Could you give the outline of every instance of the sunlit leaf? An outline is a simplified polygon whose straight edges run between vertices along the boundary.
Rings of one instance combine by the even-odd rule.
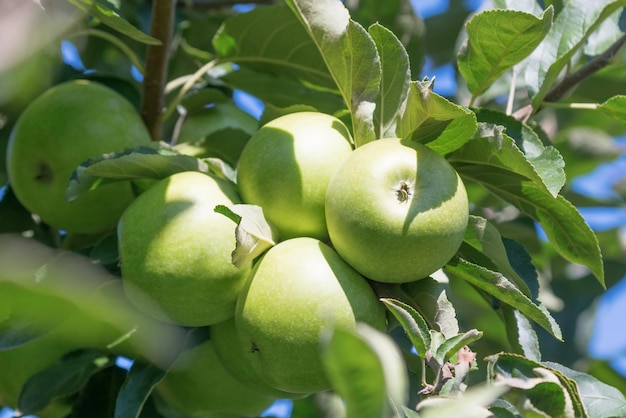
[[[487,90],[501,75],[528,56],[539,44],[546,35],[551,25],[554,9],[549,6],[539,19],[531,14],[519,11],[498,9],[484,11],[473,16],[466,24],[468,38],[458,55],[458,64],[459,70],[465,79],[474,99]]]
[[[457,398],[434,397],[430,397],[418,403],[417,408],[420,418],[439,418],[444,417],[467,418],[488,418],[492,416],[491,412],[487,408],[492,402],[502,395],[507,392],[508,388],[498,385],[478,385],[468,390]]]
[[[553,196],[546,187],[524,155],[517,147],[512,139],[496,128],[492,130],[486,128],[459,150],[450,155],[448,159],[466,181],[472,181],[480,184],[497,196],[510,203],[540,223],[553,246],[560,255],[569,260],[587,266],[590,270],[604,287],[604,267],[597,237],[574,206],[561,195]]]
[[[376,44],[381,63],[381,76],[380,89],[376,103],[376,109],[374,116],[375,133],[377,138],[395,137],[397,118],[401,111],[409,90],[409,85],[411,78],[409,58],[403,45],[390,30],[379,24],[374,24],[367,29]]]
[[[571,59],[581,48],[590,35],[599,27],[601,23],[618,10],[626,5],[626,0],[599,0],[591,2],[586,0],[573,0],[564,4],[563,8],[556,17],[554,23],[543,41],[530,56],[525,74],[526,82],[532,96],[532,105],[534,109],[538,108],[565,68],[571,64]]]
[[[459,148],[470,139],[476,130],[476,118],[473,112],[453,103],[432,91],[432,81],[426,82],[415,81],[411,83],[406,105],[397,123],[396,133],[399,138],[408,138],[425,143],[431,148],[443,155],[447,154]]]
[[[601,112],[613,118],[622,122],[626,120],[626,95],[618,95],[612,97],[601,104],[596,108]]]
[[[435,359],[437,360],[439,364],[443,364],[459,351],[463,347],[481,338],[482,338],[483,332],[473,329],[462,334],[458,334],[448,338],[439,346],[434,354]]]
[[[541,354],[538,337],[528,318],[519,311],[508,305],[503,305],[502,309],[506,332],[510,343],[514,351],[523,355],[532,360],[541,361]]]
[[[373,117],[381,79],[381,64],[374,40],[361,25],[350,19],[348,11],[341,2],[334,0],[286,0],[288,4],[299,18],[323,57],[324,61],[352,116],[353,136],[357,147],[375,139]]]
[[[219,205],[215,207],[215,211],[228,217],[238,224],[235,231],[236,237],[236,247],[233,251],[232,256],[232,263],[239,268],[251,262],[270,248],[277,243],[276,234],[264,216],[263,210],[260,206],[245,204],[236,204],[229,206]]]
[[[541,305],[536,304],[529,298],[522,293],[514,284],[501,274],[487,269],[463,259],[455,258],[445,266],[444,270],[451,276],[464,280],[493,296],[505,303],[517,309],[529,318],[540,325],[558,339],[562,339],[561,331],[559,326],[546,308]]]

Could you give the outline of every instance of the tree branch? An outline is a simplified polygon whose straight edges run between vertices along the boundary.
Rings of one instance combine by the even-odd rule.
[[[548,92],[544,99],[544,102],[554,102],[560,99],[572,88],[593,74],[611,63],[612,59],[626,42],[626,35],[623,35],[602,54],[598,56],[575,72],[569,74],[558,84]]]
[[[146,54],[146,71],[144,75],[141,108],[141,114],[153,141],[161,141],[162,125],[162,113],[164,109],[164,87],[166,82],[168,69],[169,48],[172,35],[176,0],[154,0],[152,7],[151,27],[150,34],[161,41],[162,45],[149,45]]]

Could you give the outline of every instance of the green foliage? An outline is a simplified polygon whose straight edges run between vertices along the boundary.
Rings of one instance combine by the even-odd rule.
[[[471,203],[469,223],[462,246],[440,272],[417,282],[401,284],[370,283],[388,312],[386,333],[361,324],[354,329],[331,328],[320,340],[320,355],[333,390],[294,399],[293,417],[333,416],[362,417],[610,417],[626,415],[625,380],[599,361],[591,361],[581,345],[590,333],[580,327],[594,312],[594,301],[625,274],[624,247],[614,229],[594,232],[580,212],[585,206],[624,205],[623,176],[610,202],[579,195],[570,180],[614,158],[621,151],[605,138],[626,133],[623,31],[624,0],[521,1],[493,0],[493,8],[471,14],[455,1],[445,13],[421,20],[406,1],[287,0],[241,13],[209,4],[208,11],[195,8],[191,0],[177,8],[164,92],[166,107],[161,119],[164,134],[154,144],[95,156],[75,168],[64,195],[68,201],[110,183],[130,180],[138,195],[160,180],[185,170],[211,173],[235,184],[238,158],[248,140],[261,125],[283,114],[306,110],[334,115],[347,125],[357,147],[388,136],[423,142],[451,163],[467,186]],[[8,183],[0,198],[0,355],[35,343],[77,315],[113,327],[97,344],[70,345],[58,362],[28,378],[17,403],[23,413],[38,413],[61,399],[73,401],[77,416],[97,405],[102,417],[179,417],[153,390],[166,373],[191,329],[150,321],[125,305],[119,292],[120,272],[115,230],[89,237],[54,230],[27,211],[11,191],[4,165],[0,165],[0,181]],[[73,30],[49,40],[48,50],[58,50],[61,40],[73,39],[93,76],[67,67],[59,57],[50,58],[58,67],[48,81],[31,78],[41,90],[74,78],[89,78],[114,88],[140,107],[139,92],[147,85],[130,77],[131,63],[148,79],[156,68],[143,68],[146,49],[161,42],[145,32],[150,20],[149,1],[67,0],[84,14]],[[232,262],[238,266],[253,263],[280,240],[258,205],[240,204],[210,208],[237,223]],[[427,57],[437,64],[451,61],[456,67],[458,92],[446,96],[436,93],[438,80],[420,72]],[[2,100],[0,142],[4,148],[16,118],[35,94],[31,91]],[[234,90],[242,90],[260,99],[265,108],[259,122],[235,105]],[[115,368],[114,357],[121,352],[136,361],[128,372]],[[0,66],[0,82],[16,77]]]

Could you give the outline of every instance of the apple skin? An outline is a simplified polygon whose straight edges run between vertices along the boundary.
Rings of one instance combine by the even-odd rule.
[[[257,417],[274,402],[275,398],[258,392],[245,385],[230,374],[220,361],[210,340],[205,340],[195,345],[189,344],[174,363],[163,379],[155,388],[157,393],[172,406],[187,417],[230,417],[234,418]]]
[[[71,174],[80,164],[90,158],[129,147],[144,145],[150,143],[150,136],[138,113],[131,103],[115,91],[101,84],[84,80],[76,80],[54,86],[33,101],[20,116],[11,132],[7,153],[7,161],[9,180],[16,197],[29,211],[38,215],[42,221],[57,229],[75,233],[92,234],[113,230],[121,214],[134,197],[130,183],[122,182],[105,185],[82,195],[72,202],[66,201],[64,195]]]
[[[312,112],[298,112],[281,116],[262,126],[250,139],[243,150],[238,163],[237,180],[243,202],[261,206],[268,221],[276,227],[281,240],[302,236],[314,237],[323,241],[328,239],[324,209],[324,203],[327,185],[335,170],[352,152],[351,137],[347,128],[339,119],[327,114]]]
[[[337,171],[329,185],[326,198],[326,218],[332,244],[341,257],[364,276],[374,281],[396,283],[416,281],[428,276],[446,264],[454,255],[462,243],[469,217],[468,197],[463,182],[452,166],[441,156],[424,145],[414,141],[387,138],[374,141],[357,148]]]
[[[210,337],[218,357],[225,368],[238,380],[247,386],[261,393],[264,393],[277,398],[288,398],[292,399],[304,397],[306,395],[291,393],[279,390],[267,384],[263,378],[255,368],[250,364],[249,347],[242,343],[233,317],[231,319],[221,322],[210,327]]]
[[[186,326],[205,326],[220,322],[233,316],[237,297],[250,271],[249,264],[237,269],[232,263],[231,254],[235,247],[235,223],[223,215],[213,211],[217,204],[231,205],[240,201],[233,185],[227,181],[208,174],[197,172],[180,172],[160,181],[139,196],[122,215],[118,227],[118,244],[124,288],[129,300],[146,313],[160,320]]]
[[[335,327],[354,328],[357,322],[364,322],[379,329],[384,329],[386,320],[384,308],[367,281],[341,259],[337,253],[321,241],[305,236],[284,241],[269,249],[256,264],[250,277],[238,300],[235,323],[242,342],[252,365],[269,385],[283,391],[297,393],[310,393],[330,389],[321,358],[321,335]]]

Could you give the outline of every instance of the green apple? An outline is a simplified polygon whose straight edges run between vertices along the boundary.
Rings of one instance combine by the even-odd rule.
[[[163,379],[155,388],[157,392],[163,399],[186,417],[230,417],[234,418],[257,417],[267,408],[271,405],[276,398],[257,392],[233,377],[220,361],[210,339],[202,342],[188,345],[171,367]]]
[[[385,310],[367,281],[340,258],[338,254],[321,241],[306,236],[284,241],[269,249],[256,264],[250,277],[238,300],[235,321],[240,337],[252,365],[269,385],[286,392],[309,393],[331,389],[322,365],[320,341],[322,334],[333,327],[354,328],[357,322],[365,322],[379,329],[385,329]]]
[[[87,159],[103,154],[149,143],[149,134],[133,105],[115,91],[98,83],[84,80],[78,80],[60,84],[48,90],[32,102],[19,117],[11,133],[8,146],[7,161],[9,180],[16,197],[26,208],[52,227],[70,232],[90,234],[114,229],[119,217],[134,197],[129,182],[121,182],[102,186],[81,196],[71,203],[65,200],[64,194],[72,172]]]
[[[256,368],[252,367],[251,360],[249,354],[249,347],[242,343],[238,334],[234,318],[230,319],[214,325],[210,327],[210,337],[218,357],[226,369],[238,380],[253,389],[261,393],[265,393],[278,398],[294,398],[306,396],[304,395],[291,393],[279,390],[267,384]]]
[[[235,222],[214,211],[215,206],[220,204],[227,205],[238,203],[240,199],[232,183],[208,174],[197,172],[180,172],[160,181],[139,196],[122,215],[118,227],[119,251],[124,288],[129,300],[141,310],[161,320],[185,326],[208,326],[233,317],[237,297],[249,274],[249,265],[238,268],[233,265],[231,255],[235,245]]]
[[[397,283],[416,281],[428,276],[446,264],[454,255],[462,243],[469,217],[468,199],[464,184],[456,171],[444,158],[426,146],[414,141],[387,138],[374,141],[357,148],[334,175],[329,185],[326,198],[326,216],[330,237],[333,245],[340,256],[364,276],[374,281]]]
[[[312,112],[299,112],[281,116],[262,126],[250,139],[242,151],[237,168],[237,180],[243,202],[261,206],[268,221],[276,227],[282,240],[300,236],[307,236],[323,240],[328,240],[324,209],[325,194],[330,179],[337,168],[350,154],[352,150],[350,133],[344,124],[336,118],[327,114]]]

